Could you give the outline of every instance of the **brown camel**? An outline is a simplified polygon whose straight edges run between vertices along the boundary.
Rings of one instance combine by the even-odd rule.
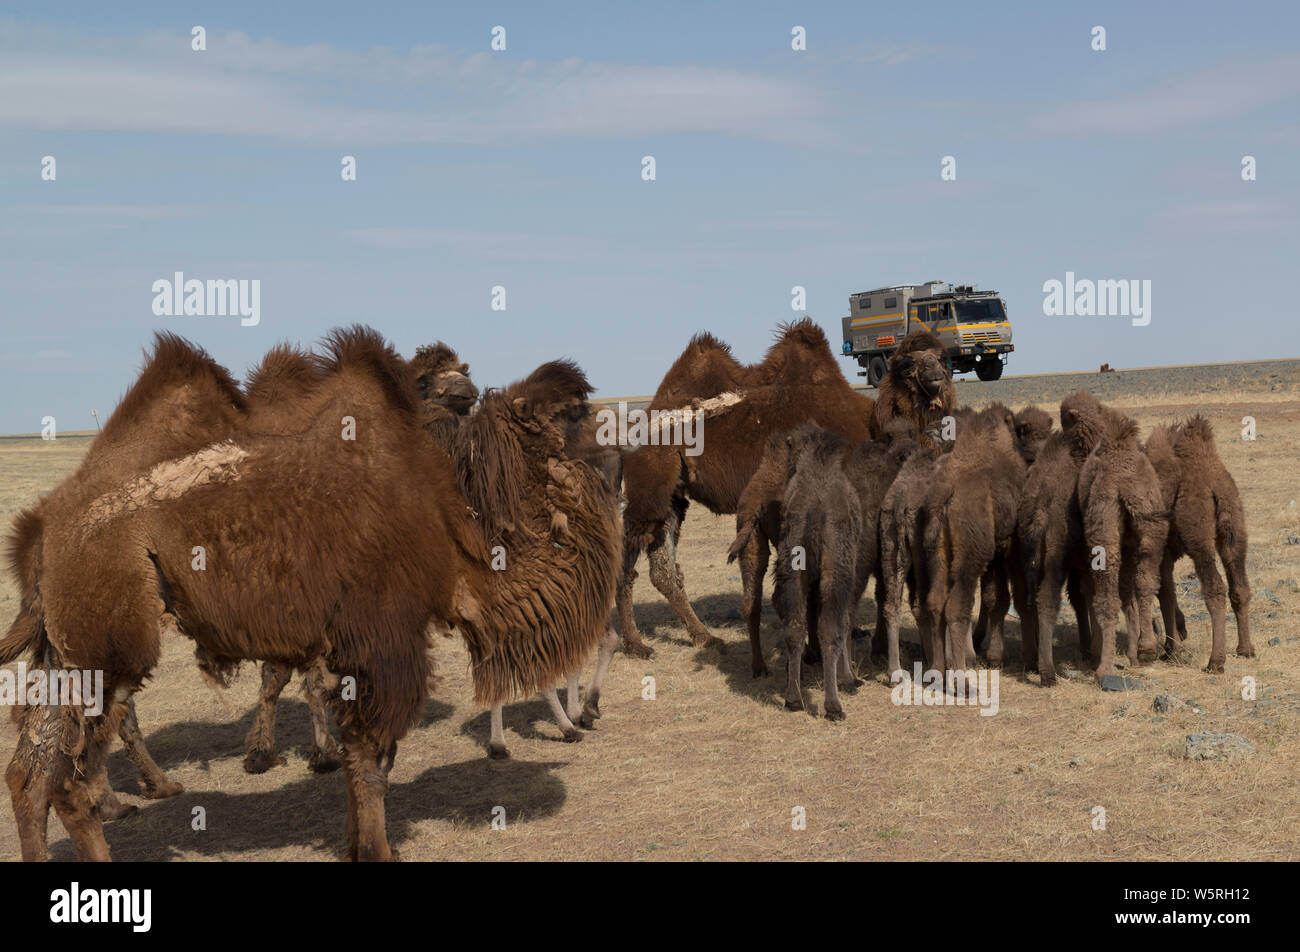
[[[775,434],[768,440],[760,466],[742,494],[737,509],[737,534],[728,552],[728,563],[740,558],[743,593],[743,614],[752,622],[749,627],[753,674],[755,678],[768,673],[759,634],[762,582],[756,552],[767,553],[767,541],[781,538],[781,514],[788,481],[790,442],[785,434]],[[858,549],[854,604],[860,601],[869,579],[875,576],[878,613],[877,633],[884,631],[880,616],[882,591],[879,531],[881,502],[902,465],[917,450],[910,421],[895,418],[886,426],[886,442],[867,440],[845,448],[842,464],[858,496],[866,522]],[[808,620],[809,643],[818,640],[815,615]],[[813,665],[822,661],[819,650],[805,652],[804,661]],[[790,432],[797,434],[802,426]]]
[[[1089,605],[1092,654],[1097,660],[1096,676],[1099,680],[1114,673],[1116,626],[1120,604],[1125,608],[1129,666],[1155,658],[1157,651],[1151,616],[1151,602],[1158,592],[1160,564],[1169,531],[1167,510],[1162,498],[1160,481],[1151,462],[1139,444],[1137,423],[1105,405],[1071,407],[1075,442],[1090,440],[1096,443],[1080,469],[1077,490],[1089,571],[1083,574],[1083,586]]]
[[[514,691],[533,691],[568,671],[599,641],[613,594],[618,531],[616,500],[593,461],[601,456],[585,400],[591,388],[575,366],[557,361],[484,401],[471,472],[421,435],[418,396],[409,366],[373,331],[356,327],[330,336],[321,379],[279,433],[256,433],[241,426],[243,397],[223,369],[183,342],[163,340],[76,473],[40,503],[40,601],[17,620],[0,647],[3,662],[28,649],[43,668],[102,670],[108,706],[95,716],[78,704],[21,708],[18,747],[7,772],[25,860],[44,858],[47,811],[53,805],[82,859],[109,859],[96,800],[109,739],[158,658],[160,629],[173,626],[195,641],[201,666],[219,678],[247,658],[307,667],[321,657],[330,675],[330,700],[346,749],[349,856],[360,859],[394,859],[384,831],[384,796],[397,742],[423,709],[430,673],[425,632],[430,623],[461,627],[475,664],[476,698],[491,705]],[[514,568],[496,573],[489,566],[490,545],[510,544]],[[203,446],[213,417],[228,420],[228,438]],[[194,570],[190,551],[196,543],[207,546],[206,570]],[[122,461],[133,454],[145,461],[134,474]],[[170,446],[201,443],[170,457]]]
[[[911,421],[914,427],[912,437],[924,446],[934,445],[934,434],[942,425],[943,418],[955,412],[956,394],[950,371],[945,360],[944,348],[938,339],[928,331],[918,329],[909,333],[889,359],[888,371],[880,383],[875,406],[875,420],[877,432],[882,432],[891,419],[902,418]]]
[[[825,698],[824,716],[829,720],[844,719],[837,688],[857,685],[851,666],[849,638],[856,601],[857,556],[864,529],[864,517],[858,495],[843,466],[847,444],[840,436],[810,424],[799,425],[786,436],[789,471],[783,503],[777,552],[773,600],[782,624],[787,653],[786,709],[804,710],[801,681],[804,647],[812,627],[821,642]]]
[[[920,610],[928,616],[927,625],[937,659],[938,639],[942,633],[946,670],[966,671],[974,664],[971,616],[976,591],[988,572],[994,579],[986,588],[996,599],[990,607],[988,662],[996,667],[1003,661],[1002,622],[1009,604],[1006,561],[1015,531],[1017,510],[1027,468],[1016,440],[1016,418],[1003,404],[994,402],[958,429],[956,442],[945,464],[937,469],[914,528],[913,553],[923,552],[924,570],[918,574]]]
[[[618,595],[618,616],[626,652],[648,658],[653,652],[641,639],[633,613],[632,594],[640,552],[647,551],[652,583],[667,599],[697,645],[716,641],[696,615],[687,596],[675,553],[683,518],[692,499],[718,514],[735,513],[742,493],[759,466],[768,437],[809,420],[842,436],[852,445],[872,435],[872,400],[849,387],[820,327],[807,318],[779,327],[777,339],[759,365],[740,365],[727,346],[706,332],[695,336],[665,376],[649,408],[674,408],[727,393],[742,393],[740,402],[707,421],[699,455],[689,455],[682,446],[644,446],[625,461],[624,490],[627,498],[623,558]],[[768,546],[776,537],[765,538],[755,545],[755,578],[761,579],[766,569]]]
[[[1237,656],[1254,658],[1255,652],[1250,638],[1248,613],[1251,591],[1245,567],[1247,537],[1244,512],[1238,488],[1216,451],[1211,423],[1198,414],[1175,427],[1159,427],[1150,436],[1144,449],[1160,480],[1163,504],[1170,513],[1168,541],[1160,563],[1159,600],[1164,618],[1166,655],[1176,655],[1180,642],[1173,572],[1176,561],[1185,554],[1192,558],[1212,624],[1212,649],[1206,672],[1223,673],[1226,653],[1226,621],[1225,596],[1230,599],[1238,631]],[[1216,565],[1216,553],[1228,578],[1226,587]]]
[[[411,364],[420,398],[422,428],[443,448],[449,451],[457,429],[477,401],[478,389],[469,377],[469,367],[450,346],[441,341],[417,348]],[[283,345],[273,348],[249,376],[245,388],[252,429],[274,429],[283,414],[291,414],[306,391],[315,385],[319,377],[318,363],[305,354]],[[248,773],[260,773],[286,762],[278,753],[275,738],[275,713],[279,696],[292,678],[292,667],[266,662],[261,666],[262,687],[253,725],[247,735],[244,768]],[[341,752],[329,729],[325,698],[326,673],[319,662],[304,674],[302,688],[311,716],[313,741],[307,767],[317,773],[329,772],[341,766]]]

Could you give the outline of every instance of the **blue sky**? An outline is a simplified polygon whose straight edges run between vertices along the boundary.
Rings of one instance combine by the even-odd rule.
[[[557,355],[578,359],[604,395],[650,392],[693,332],[710,329],[749,361],[761,356],[797,285],[836,346],[850,291],[937,278],[998,289],[1006,298],[1017,345],[1008,373],[1300,356],[1289,300],[1300,236],[1300,7],[1294,4],[675,4],[273,5],[261,3],[18,6],[10,0],[0,15],[0,432],[35,432],[48,414],[65,430],[92,428],[91,408],[107,414],[133,378],[154,327],[196,340],[240,376],[277,339],[311,343],[332,326],[359,321],[379,327],[405,352],[440,337],[458,349],[481,385],[504,384]],[[155,317],[151,284],[179,270],[188,277],[261,280],[261,324],[244,328],[236,317]],[[1152,323],[1141,328],[1120,317],[1045,317],[1042,284],[1071,270],[1082,278],[1151,280]],[[342,155],[357,156],[357,181],[340,180]],[[957,181],[940,181],[942,156],[957,158]],[[806,27],[807,51],[790,50],[792,26]],[[1242,156],[1257,158],[1257,181],[1241,181]],[[207,51],[189,49],[193,25],[206,28]],[[505,26],[507,50],[490,51],[491,29]],[[492,286],[506,287],[507,310],[490,309]],[[656,157],[656,181],[641,180],[643,155]],[[44,155],[56,157],[57,180],[41,181]],[[1093,26],[1105,26],[1107,51],[1091,50]]]

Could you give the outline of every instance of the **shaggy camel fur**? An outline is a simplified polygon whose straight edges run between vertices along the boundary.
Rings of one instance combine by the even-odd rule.
[[[958,429],[955,445],[945,464],[936,469],[913,532],[913,552],[923,552],[924,569],[918,575],[919,601],[937,658],[938,638],[942,632],[946,670],[966,671],[974,664],[971,616],[976,590],[988,572],[994,577],[988,589],[996,600],[989,608],[989,663],[996,666],[1003,661],[1002,624],[1009,603],[1006,561],[1016,526],[1016,512],[1027,469],[1016,442],[1016,417],[1003,405],[995,402]]]
[[[841,435],[853,445],[872,435],[872,400],[849,387],[822,331],[810,318],[780,326],[777,339],[759,365],[740,365],[726,345],[707,333],[697,335],[669,370],[650,404],[651,409],[674,408],[727,393],[740,393],[744,397],[731,408],[709,419],[703,431],[702,453],[692,456],[681,446],[645,446],[626,459],[624,484],[627,501],[623,557],[618,594],[618,615],[625,650],[642,658],[652,655],[637,631],[632,598],[636,562],[646,549],[653,583],[669,602],[697,645],[716,641],[696,615],[687,596],[675,554],[683,518],[692,499],[718,514],[736,512],[740,496],[757,469],[768,437],[808,420]],[[762,578],[769,552],[763,544],[759,568],[755,577]]]
[[[1066,586],[1076,615],[1081,655],[1089,658],[1091,649],[1087,614],[1080,585],[1080,571],[1087,571],[1081,515],[1075,493],[1081,460],[1072,455],[1070,435],[1057,431],[1048,438],[1028,471],[1018,510],[1015,554],[1019,572],[1012,575],[1013,595],[1020,619],[1024,670],[1037,669],[1042,686],[1056,684],[1053,650],[1053,634],[1060,607],[1062,585]],[[1062,420],[1066,417],[1068,401],[1061,408]]]
[[[1160,563],[1168,537],[1168,513],[1162,498],[1160,482],[1151,462],[1139,444],[1137,423],[1107,406],[1080,405],[1069,409],[1076,443],[1091,442],[1095,445],[1080,469],[1077,492],[1089,570],[1083,577],[1083,587],[1089,603],[1089,626],[1098,679],[1114,673],[1116,626],[1120,604],[1124,606],[1128,636],[1128,658],[1131,666],[1156,657],[1157,649],[1152,625],[1151,602],[1158,592]]]
[[[1180,643],[1173,572],[1176,561],[1185,554],[1192,558],[1212,624],[1212,649],[1206,672],[1223,673],[1226,651],[1226,621],[1225,596],[1230,599],[1238,631],[1237,656],[1252,657],[1256,654],[1250,639],[1248,611],[1251,591],[1245,568],[1247,538],[1244,513],[1237,485],[1217,454],[1211,423],[1199,414],[1174,427],[1160,427],[1151,434],[1144,449],[1160,480],[1163,504],[1170,513],[1169,537],[1160,564],[1159,600],[1164,618],[1166,655],[1175,655]],[[1216,553],[1228,578],[1226,587],[1216,565]]]
[[[743,592],[742,612],[749,622],[753,677],[759,677],[767,673],[759,632],[762,584],[756,553],[760,546],[766,556],[767,541],[781,538],[781,514],[788,478],[790,444],[785,434],[774,434],[768,441],[760,466],[741,496],[737,511],[737,534],[728,552],[728,563],[740,558]],[[886,426],[886,443],[868,440],[846,448],[842,464],[858,495],[867,526],[861,534],[857,560],[856,601],[860,600],[870,577],[877,578],[878,633],[884,629],[879,612],[881,601],[879,526],[882,500],[902,464],[917,449],[909,420],[895,419]],[[816,616],[808,620],[810,646],[817,639]],[[821,662],[820,651],[805,653],[804,661],[815,664]]]
[[[469,377],[469,367],[450,346],[441,341],[419,347],[410,363],[420,396],[422,428],[447,451],[462,419],[470,412],[478,397],[478,389]],[[252,428],[273,430],[282,414],[292,413],[296,403],[317,381],[320,372],[316,362],[294,349],[281,345],[272,349],[250,375],[245,387]],[[246,754],[243,765],[248,773],[260,773],[286,762],[277,752],[275,737],[275,713],[279,696],[292,678],[292,668],[267,662],[262,665],[262,687],[254,721],[246,738]],[[310,711],[314,739],[307,763],[311,771],[324,774],[341,766],[341,752],[329,729],[325,698],[326,673],[319,662],[304,674],[302,689]]]
[[[1007,603],[1006,581],[1010,579],[1013,597],[1023,575],[1018,556],[1018,547],[1013,544],[1006,555],[1007,572],[993,571],[987,572],[981,582],[979,615],[973,632],[973,645],[979,651],[984,651],[994,606],[1003,605],[1002,615],[995,620],[1000,627],[1005,620],[1005,607]],[[1037,406],[1029,405],[1016,412],[1014,431],[1017,450],[1027,466],[1031,467],[1052,431],[1052,417]]]
[[[103,671],[108,707],[95,717],[76,704],[20,709],[19,745],[7,772],[25,860],[44,858],[47,809],[55,807],[81,858],[109,859],[96,799],[109,737],[158,658],[160,629],[175,626],[195,641],[201,666],[219,678],[246,658],[306,667],[323,658],[330,677],[330,700],[346,749],[349,857],[393,859],[384,830],[384,796],[397,742],[423,709],[430,673],[425,631],[430,623],[461,626],[476,664],[476,694],[485,703],[553,681],[598,641],[612,597],[617,533],[616,505],[594,468],[566,451],[591,452],[586,379],[570,363],[550,363],[497,396],[477,448],[476,473],[461,486],[452,459],[420,435],[417,391],[408,366],[373,332],[358,327],[331,336],[320,379],[286,427],[271,435],[240,427],[243,397],[224,371],[195,349],[163,341],[77,472],[41,502],[41,583],[34,625],[0,642],[0,657],[29,649],[44,667]],[[549,575],[516,549],[513,572],[490,570],[488,543],[535,526],[547,537]],[[186,434],[211,434],[210,416],[228,418],[228,438],[170,456],[157,443],[186,445]],[[207,547],[206,571],[191,568],[191,547],[198,541]],[[159,465],[122,466],[132,453],[168,459]]]
[[[865,523],[861,504],[842,463],[847,444],[840,436],[806,423],[787,434],[789,471],[783,503],[775,573],[774,602],[781,622],[787,651],[786,709],[804,710],[801,683],[804,646],[814,622],[824,664],[825,716],[829,721],[845,718],[837,689],[858,684],[851,669],[848,639],[856,603],[857,554]]]
[[[926,330],[914,330],[906,336],[889,359],[887,372],[880,382],[875,408],[876,431],[882,433],[890,420],[901,418],[910,421],[913,426],[912,438],[924,446],[935,445],[933,431],[939,428],[944,417],[953,413],[956,406],[955,388],[947,365],[943,346],[935,336]]]

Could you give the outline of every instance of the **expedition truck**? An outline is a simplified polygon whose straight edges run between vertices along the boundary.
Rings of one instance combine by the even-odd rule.
[[[895,286],[850,294],[850,315],[842,319],[843,354],[857,359],[870,385],[876,387],[887,371],[887,360],[909,331],[923,327],[935,335],[943,345],[948,365],[954,374],[974,371],[982,382],[1001,378],[1006,354],[1015,349],[1003,299],[994,291],[976,291],[973,286],[954,286],[945,282],[932,281],[924,284]]]

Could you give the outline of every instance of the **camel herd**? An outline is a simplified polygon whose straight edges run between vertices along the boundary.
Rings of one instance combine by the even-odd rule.
[[[7,551],[21,606],[0,646],[0,664],[24,657],[37,669],[103,672],[106,702],[98,715],[71,703],[15,707],[19,742],[6,773],[25,861],[45,859],[48,813],[54,808],[81,859],[109,859],[102,823],[128,812],[109,786],[105,760],[114,735],[122,737],[148,798],[181,792],[148,755],[132,698],[158,662],[166,629],[191,638],[203,677],[225,686],[242,661],[262,662],[262,691],[243,766],[252,773],[276,766],[275,702],[295,670],[302,671],[313,724],[312,770],[345,770],[348,858],[396,859],[385,832],[384,801],[398,742],[421,715],[432,683],[429,634],[462,637],[471,657],[475,702],[492,709],[489,754],[506,757],[500,705],[512,697],[542,693],[567,741],[598,717],[601,686],[616,647],[649,658],[632,611],[638,557],[647,553],[651,579],[699,646],[719,645],[692,609],[675,551],[690,501],[737,518],[729,559],[739,559],[754,677],[767,674],[760,629],[762,582],[774,549],[774,600],[786,649],[785,706],[802,711],[802,663],[823,665],[826,718],[844,718],[839,692],[861,686],[852,655],[853,618],[871,578],[877,607],[874,645],[898,680],[901,613],[906,593],[928,667],[964,677],[982,649],[990,667],[1004,663],[1004,620],[1013,601],[1020,619],[1025,669],[1054,684],[1053,635],[1064,587],[1078,619],[1080,647],[1101,678],[1113,673],[1118,613],[1123,610],[1131,664],[1177,654],[1185,629],[1172,584],[1175,560],[1192,557],[1214,629],[1209,672],[1224,670],[1226,593],[1238,623],[1238,655],[1251,656],[1242,502],[1202,417],[1155,430],[1142,445],[1134,422],[1081,390],[1061,402],[1059,430],[1043,409],[959,408],[939,342],[919,331],[903,341],[874,400],[849,387],[820,328],[806,319],[782,327],[762,362],[744,366],[712,334],[697,335],[667,373],[649,409],[709,413],[702,453],[673,445],[616,446],[601,438],[586,376],[570,361],[547,362],[517,383],[480,393],[454,350],[439,342],[405,359],[371,328],[335,330],[315,352],[277,345],[241,385],[197,346],[160,333],[143,369],[72,476],[16,519]],[[579,672],[594,652],[597,670],[580,696]],[[1164,644],[1151,605],[1158,600]]]

